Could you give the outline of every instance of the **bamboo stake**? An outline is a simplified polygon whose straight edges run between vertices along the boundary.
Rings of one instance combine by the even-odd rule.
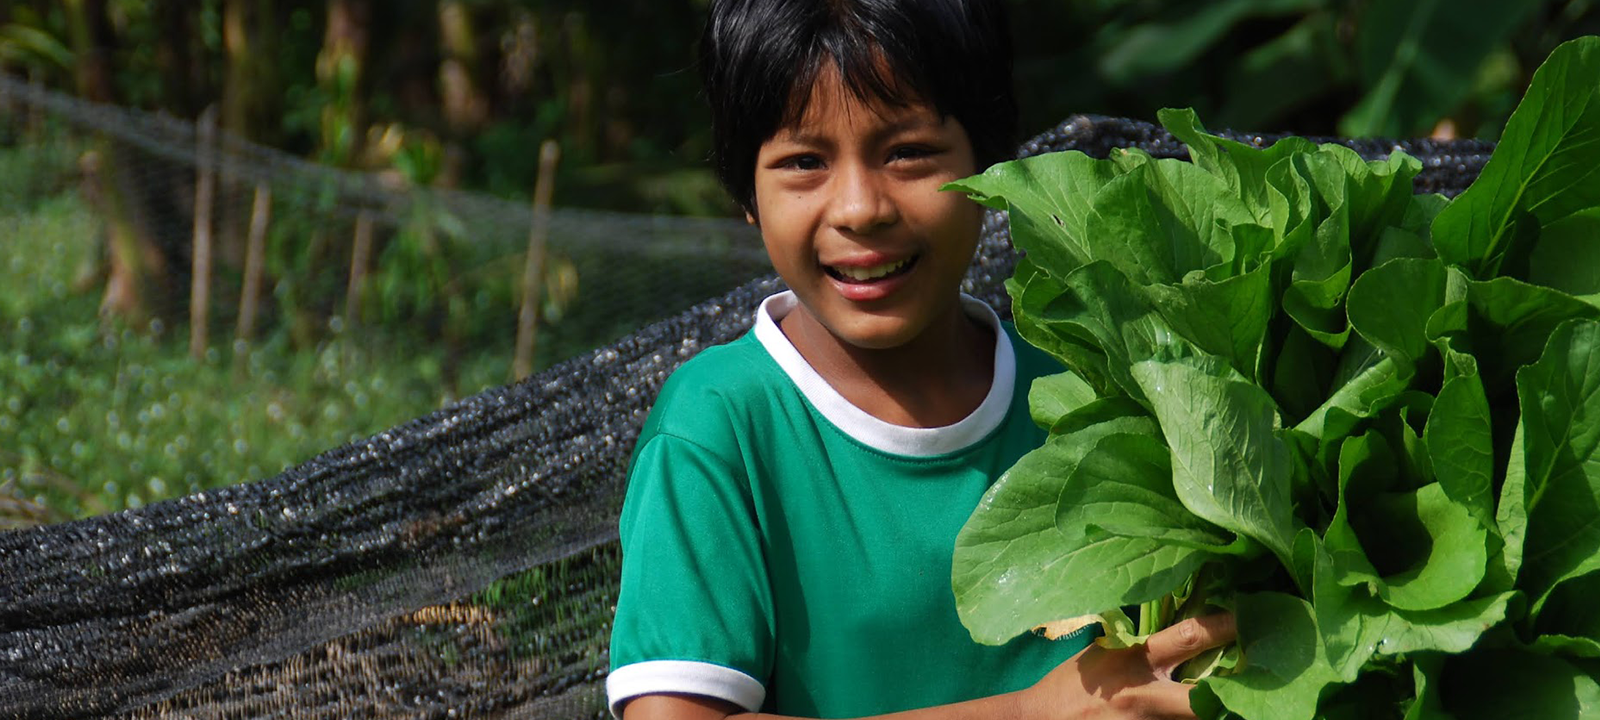
[[[217,110],[213,104],[203,112],[198,127],[197,170],[197,185],[195,198],[190,309],[190,356],[196,360],[203,360],[208,342],[208,308],[211,270],[212,228],[212,210],[215,180],[214,156],[215,152]]]
[[[265,182],[256,185],[248,237],[239,318],[236,333],[236,340],[246,342],[252,341],[259,299],[264,263],[265,238],[271,211],[271,187]]]
[[[522,381],[532,373],[536,340],[538,302],[541,292],[545,247],[548,236],[551,203],[555,172],[560,153],[559,144],[553,140],[547,140],[541,145],[539,170],[534,191],[532,223],[526,260],[513,371],[514,380]]]
[[[355,329],[360,318],[360,310],[371,249],[373,229],[373,221],[369,211],[361,211],[356,223],[347,296],[345,326],[345,333]]]

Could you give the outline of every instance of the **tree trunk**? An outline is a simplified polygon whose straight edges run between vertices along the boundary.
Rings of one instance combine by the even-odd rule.
[[[435,183],[449,187],[456,186],[464,170],[462,166],[467,153],[464,147],[464,140],[483,128],[490,114],[490,101],[481,78],[483,63],[468,4],[459,0],[444,0],[438,7],[441,58],[438,81],[443,115],[448,132],[445,141],[444,165]]]
[[[208,84],[203,76],[204,64],[196,61],[195,40],[198,35],[196,15],[199,9],[188,0],[156,0],[152,4],[152,12],[162,40],[154,48],[156,65],[161,78],[163,108],[176,117],[193,118],[204,108],[208,94]]]
[[[221,112],[222,129],[235,136],[273,146],[277,144],[279,127],[277,120],[282,115],[277,67],[278,61],[274,39],[277,35],[271,3],[261,0],[225,0],[223,11],[223,43],[227,61]],[[247,199],[253,187],[239,183],[237,169],[229,153],[220,154],[221,181],[218,190],[218,206],[221,211],[217,237],[218,258],[225,267],[240,269],[244,260]]]
[[[101,306],[102,315],[118,317],[132,325],[142,327],[165,303],[167,292],[166,261],[157,244],[137,219],[137,196],[125,157],[127,151],[103,135],[96,139],[94,156],[86,160],[86,178],[92,185],[106,229],[110,263],[109,274]],[[116,95],[112,79],[111,60],[115,39],[106,11],[106,0],[65,0],[71,24],[74,48],[77,56],[76,81],[80,96],[95,102],[113,103]]]
[[[445,0],[439,4],[439,28],[442,56],[439,73],[440,92],[445,120],[452,134],[460,136],[469,134],[481,128],[488,116],[489,105],[480,80],[480,59],[477,39],[467,3],[456,0]]]
[[[320,157],[324,162],[347,166],[354,164],[363,149],[366,130],[366,65],[368,57],[371,10],[370,0],[329,0],[324,42],[316,64],[317,80],[327,100],[322,112]]]

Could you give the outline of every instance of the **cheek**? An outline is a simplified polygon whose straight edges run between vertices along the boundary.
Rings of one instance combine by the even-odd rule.
[[[983,215],[982,207],[962,196],[953,196],[948,193],[940,193],[938,207],[930,209],[930,217],[934,218],[939,227],[938,235],[945,242],[975,245],[982,225]]]

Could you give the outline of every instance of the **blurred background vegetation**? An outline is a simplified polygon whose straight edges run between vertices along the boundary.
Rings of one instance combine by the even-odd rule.
[[[353,314],[340,311],[349,265],[321,215],[275,214],[262,328],[248,342],[216,343],[195,359],[187,350],[187,233],[156,242],[129,228],[124,190],[160,178],[96,136],[17,106],[0,107],[0,527],[65,520],[265,476],[345,441],[381,430],[508,379],[523,250],[473,242],[460,217],[424,209],[380,234],[368,294]],[[734,217],[704,164],[710,138],[692,59],[706,0],[8,0],[0,3],[0,73],[44,89],[190,122],[214,106],[224,133],[328,166],[375,175],[391,188],[454,189],[522,202],[533,192],[541,141],[560,143],[556,206],[668,216]],[[1024,134],[1040,131],[1077,112],[1151,119],[1161,106],[1194,106],[1212,127],[1319,135],[1494,137],[1538,63],[1562,40],[1600,31],[1600,10],[1589,0],[1011,0]],[[695,265],[701,273],[675,279],[678,301],[654,303],[660,312],[711,294],[756,270],[668,258],[643,247],[628,258],[552,256],[546,266],[540,321],[608,327],[541,346],[540,367],[602,342],[649,319],[626,314],[582,315],[595,296],[578,292],[621,266]],[[219,297],[238,292],[243,212],[222,212]],[[361,319],[359,332],[342,324],[341,317]],[[192,190],[192,167],[176,186]]]

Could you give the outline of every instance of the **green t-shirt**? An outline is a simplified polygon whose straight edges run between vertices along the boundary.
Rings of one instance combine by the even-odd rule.
[[[994,479],[1045,438],[1027,414],[1026,395],[1033,378],[1060,371],[1051,359],[1024,343],[981,302],[963,298],[967,312],[997,328],[993,387],[979,408],[958,423],[941,428],[907,428],[880,421],[844,400],[803,360],[776,324],[797,302],[786,292],[763,302],[754,330],[735,342],[706,350],[681,367],[667,382],[638,440],[621,520],[623,571],[612,640],[608,694],[614,714],[626,700],[650,693],[686,693],[727,699],[749,710],[821,718],[853,717],[950,703],[1025,688],[1087,644],[1088,634],[1054,643],[1028,634],[998,648],[976,644],[959,621],[951,588],[951,562],[955,536]]]

